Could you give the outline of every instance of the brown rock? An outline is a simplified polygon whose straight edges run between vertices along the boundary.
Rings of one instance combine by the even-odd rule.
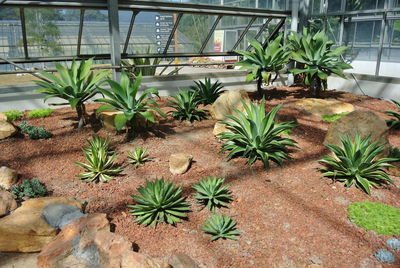
[[[169,259],[168,263],[174,268],[199,268],[199,267],[194,260],[187,255],[185,254],[180,253],[176,254],[173,254]]]
[[[172,174],[181,174],[186,173],[189,168],[193,158],[193,156],[188,154],[182,153],[175,153],[177,154],[172,154],[169,159],[169,163],[170,171]]]
[[[385,121],[371,111],[364,111],[358,110],[344,116],[330,124],[326,135],[324,140],[324,144],[332,144],[340,146],[340,137],[348,135],[353,139],[358,132],[363,138],[371,135],[371,143],[378,140],[382,143],[387,143],[387,150],[380,157],[386,157],[388,153],[389,144],[388,143],[388,128]]]
[[[4,113],[0,112],[0,121],[7,121],[7,117]]]
[[[285,104],[286,107],[291,107],[296,109],[303,110],[310,113],[321,117],[325,115],[331,115],[338,114],[346,112],[351,112],[355,110],[354,106],[352,104],[343,102],[333,99],[327,99],[309,98],[305,98],[297,101]]]
[[[250,102],[250,100],[246,90],[234,90],[232,91],[227,91],[221,94],[217,99],[212,105],[210,109],[210,113],[213,119],[219,120],[223,120],[227,119],[227,115],[235,115],[235,109],[242,111],[244,111],[243,105],[241,101]]]
[[[13,196],[10,192],[4,190],[0,190],[0,216],[6,215],[7,214],[11,211],[17,208],[17,204]]]
[[[7,122],[8,121],[1,121],[0,119],[0,140],[7,138],[13,135],[17,132],[17,130],[12,124]]]
[[[391,164],[395,167],[392,167],[388,168],[388,173],[394,176],[400,177],[400,162],[392,162],[389,164]]]
[[[17,182],[18,178],[17,172],[13,169],[3,166],[1,167],[0,168],[0,187],[1,187],[7,190],[9,189]]]
[[[220,122],[216,122],[214,126],[213,133],[214,136],[216,136],[221,133],[224,132],[230,132],[230,131],[225,124],[223,124]]]
[[[98,114],[98,117],[101,121],[105,129],[114,131],[116,130],[114,120],[115,116],[119,114],[123,114],[123,112],[122,111],[110,110],[105,110],[107,111],[103,111]],[[157,118],[158,118],[155,112],[151,111],[149,112],[152,112],[154,117],[156,120],[155,122],[151,122],[147,120],[142,116],[138,116],[135,120],[136,120],[137,127],[141,128],[144,127],[149,127],[158,124]]]
[[[31,199],[22,203],[22,206],[18,208],[11,214],[0,219],[0,252],[37,252],[41,250],[43,246],[50,242],[57,232],[57,230],[53,228],[43,219],[42,214],[44,207],[53,203],[65,203],[76,207],[82,210],[83,202],[77,200],[72,198],[60,197],[45,197],[41,198]]]

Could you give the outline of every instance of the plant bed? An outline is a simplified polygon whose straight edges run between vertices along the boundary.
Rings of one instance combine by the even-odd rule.
[[[357,227],[348,220],[347,208],[351,203],[364,201],[381,202],[400,208],[399,190],[400,178],[391,177],[395,185],[388,185],[372,190],[372,195],[368,195],[356,188],[346,188],[339,182],[320,177],[321,173],[316,169],[322,167],[316,161],[330,152],[322,145],[329,123],[321,121],[320,117],[285,108],[278,112],[283,115],[296,116],[297,126],[289,136],[297,142],[298,149],[290,149],[292,160],[284,162],[282,168],[271,162],[271,168],[265,171],[261,160],[249,167],[243,157],[226,161],[226,153],[220,153],[221,144],[213,135],[215,120],[207,119],[190,123],[172,119],[170,115],[165,119],[160,118],[159,125],[154,126],[147,132],[140,133],[131,142],[127,142],[125,135],[104,130],[93,114],[80,132],[76,128],[76,112],[70,108],[56,109],[49,117],[27,119],[29,125],[42,126],[53,133],[52,139],[34,140],[19,135],[0,142],[0,163],[18,171],[22,178],[38,177],[53,196],[70,196],[88,201],[87,211],[106,213],[115,227],[115,232],[138,245],[139,252],[156,257],[164,257],[171,253],[179,252],[187,254],[204,267],[308,267],[317,259],[326,267],[361,267],[365,264],[380,265],[372,256],[390,236],[380,236]],[[182,195],[191,206],[191,212],[187,212],[187,218],[174,226],[162,223],[155,227],[138,225],[127,206],[135,203],[130,195],[138,195],[137,188],[156,178],[166,178],[174,184],[182,186]],[[212,213],[195,199],[193,185],[209,175],[225,179],[233,198],[226,208],[217,208],[215,212],[231,216],[240,234],[236,240],[221,239],[211,242],[211,237],[199,228]],[[85,161],[82,150],[87,144],[86,140],[93,136],[105,137],[110,136],[110,150],[117,152],[115,163],[124,170],[107,183],[86,183],[76,176],[84,170],[73,163]],[[394,105],[388,102],[368,97],[341,92],[322,92],[322,97],[328,97],[351,103],[358,109],[371,110],[386,120],[390,118],[381,111],[395,109]],[[266,100],[267,111],[281,103],[298,100],[308,93],[301,88],[275,88],[272,100]],[[191,168],[184,175],[171,175],[168,160],[170,155],[178,152],[187,152],[194,156]],[[152,160],[138,167],[127,163],[129,154],[135,146],[146,148]],[[392,145],[400,147],[400,130],[391,130],[388,138]],[[171,110],[165,97],[157,102],[165,114]],[[91,116],[100,104],[87,104],[87,111]],[[398,267],[398,262],[394,264],[383,264],[383,267]],[[15,120],[16,126],[21,120]],[[398,251],[396,257],[400,259]]]

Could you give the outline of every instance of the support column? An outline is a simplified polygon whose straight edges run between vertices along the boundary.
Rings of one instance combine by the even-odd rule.
[[[299,17],[299,4],[300,6],[299,0],[293,0],[292,3],[291,23],[290,27],[290,31],[292,32],[296,32],[298,31]],[[288,85],[290,85],[294,84],[294,76],[292,73],[288,73]],[[288,65],[288,69],[291,69],[295,67],[294,64],[294,62],[290,62]]]
[[[114,66],[121,66],[121,46],[119,26],[118,5],[118,0],[107,0],[108,8],[109,31],[110,36],[111,50],[111,64]],[[113,69],[113,76],[114,80],[119,81],[120,79],[120,69]]]
[[[310,13],[311,6],[310,5],[311,0],[301,0],[299,4],[299,12],[298,19],[299,17],[298,26],[298,31],[301,32],[303,31],[303,28],[308,26],[308,21]]]

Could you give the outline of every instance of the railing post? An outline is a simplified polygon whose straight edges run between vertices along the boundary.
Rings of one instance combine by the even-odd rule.
[[[112,66],[121,66],[121,46],[119,26],[118,5],[118,0],[107,0],[108,8],[109,31],[111,44],[111,62]],[[113,76],[114,80],[119,81],[120,75],[120,69],[113,69]]]

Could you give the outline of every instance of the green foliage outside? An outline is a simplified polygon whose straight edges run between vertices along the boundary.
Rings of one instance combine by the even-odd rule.
[[[386,235],[400,235],[400,209],[396,208],[392,206],[381,203],[371,202],[358,202],[351,204],[348,208],[348,216],[351,221],[358,226],[368,231],[371,230],[375,231],[377,234]]]
[[[265,102],[263,98],[260,105],[253,103],[247,104],[243,102],[245,113],[236,109],[237,116],[227,116],[231,120],[222,122],[230,129],[230,132],[223,132],[219,134],[219,138],[224,141],[221,151],[228,151],[228,159],[235,157],[243,157],[248,159],[247,164],[251,165],[257,160],[261,160],[265,168],[269,168],[269,160],[271,160],[279,165],[283,165],[283,160],[289,160],[288,147],[296,147],[294,140],[287,138],[281,136],[283,132],[287,131],[295,126],[293,122],[275,123],[275,117],[282,105],[277,106],[267,113],[265,110]]]
[[[322,116],[322,120],[326,122],[333,122],[350,113],[348,112],[343,112],[343,113],[331,115],[326,115]]]
[[[2,113],[7,117],[8,122],[9,121],[13,121],[16,120],[24,115],[25,114],[21,111],[17,110],[9,110]]]
[[[24,121],[19,124],[19,128],[20,128],[22,132],[28,135],[30,139],[36,140],[41,139],[47,139],[52,137],[53,136],[52,132],[51,132],[47,130],[43,127],[39,127],[31,126]]]
[[[393,183],[387,174],[385,168],[393,166],[390,163],[397,160],[394,158],[379,158],[379,155],[383,153],[385,144],[382,144],[378,141],[370,142],[370,136],[362,139],[360,135],[356,135],[355,139],[351,139],[350,136],[341,137],[341,147],[330,144],[326,145],[334,154],[336,156],[324,156],[319,162],[326,166],[319,170],[323,172],[322,176],[331,178],[340,182],[344,182],[346,187],[350,187],[354,185],[368,194],[371,194],[371,187],[376,187],[383,183]]]
[[[37,110],[32,110],[27,112],[28,116],[28,117],[39,118],[46,117],[52,114],[55,111],[52,109],[35,109]]]
[[[225,239],[237,240],[237,236],[241,234],[240,233],[236,228],[236,222],[228,216],[225,216],[218,214],[214,215],[211,215],[200,228],[208,234],[212,235],[211,240],[212,241],[214,241],[220,239],[220,238]]]
[[[182,218],[186,218],[186,213],[190,211],[189,205],[182,196],[182,186],[176,187],[176,185],[162,178],[154,181],[146,181],[145,185],[138,188],[140,195],[130,195],[135,200],[136,204],[127,206],[131,209],[131,214],[136,217],[135,222],[145,226],[150,225],[155,226],[160,223],[167,223],[173,225],[180,222]]]
[[[208,207],[211,211],[215,211],[216,207],[227,207],[230,201],[234,200],[229,192],[230,185],[223,185],[225,178],[208,177],[199,181],[199,183],[192,186],[192,188],[196,190],[194,197],[196,199],[204,205]]]
[[[11,188],[11,193],[15,195],[18,199],[32,198],[41,197],[47,195],[47,191],[45,187],[39,182],[38,178],[34,178],[31,180],[25,179],[21,184],[17,185],[13,185]]]
[[[175,119],[182,120],[187,120],[191,122],[196,120],[200,121],[206,117],[206,111],[199,108],[199,101],[195,92],[191,91],[179,91],[179,93],[172,96],[168,100],[171,104],[167,106],[173,108],[174,110],[169,112]]]

